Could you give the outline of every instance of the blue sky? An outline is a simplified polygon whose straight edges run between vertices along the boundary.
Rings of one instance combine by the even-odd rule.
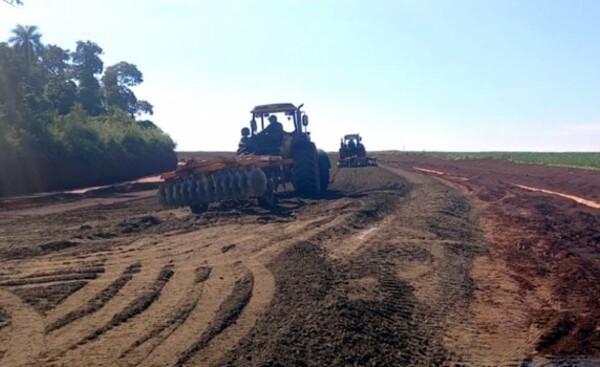
[[[124,60],[137,64],[146,81],[135,90],[138,96],[155,104],[154,121],[174,138],[180,150],[235,150],[241,128],[248,123],[253,105],[274,102],[305,103],[314,140],[324,149],[335,150],[343,133],[360,132],[368,149],[456,150],[600,151],[600,1],[534,0],[344,1],[302,0],[294,1],[111,0],[93,1],[58,0],[24,0],[25,6],[13,8],[0,2],[0,39],[6,40],[16,24],[40,26],[43,42],[73,49],[77,40],[91,40],[103,47],[105,66]]]

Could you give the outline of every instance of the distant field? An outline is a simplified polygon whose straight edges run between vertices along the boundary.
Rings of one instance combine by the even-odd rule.
[[[453,160],[476,159],[505,159],[520,163],[525,163],[573,167],[596,169],[600,169],[600,152],[563,152],[559,153],[549,152],[451,152],[403,151],[390,150],[386,151],[375,151],[370,153],[376,155],[408,155],[427,156]],[[233,152],[212,152],[201,151],[197,152],[177,152],[178,159],[187,159],[192,157],[209,158],[219,156],[236,154]],[[332,153],[336,157],[337,152]]]
[[[178,151],[176,152],[178,159],[188,159],[193,157],[198,158],[206,159],[215,157],[224,156],[229,156],[235,154],[235,152],[221,152],[197,151],[191,152],[193,151]]]
[[[380,155],[391,155],[406,154],[428,156],[454,160],[475,159],[507,159],[515,162],[561,166],[579,167],[583,168],[600,169],[600,152],[565,152],[561,153],[545,152],[449,152],[414,152],[392,151],[375,152]]]

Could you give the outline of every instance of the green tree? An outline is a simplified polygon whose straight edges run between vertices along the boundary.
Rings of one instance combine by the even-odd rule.
[[[57,77],[51,77],[44,87],[44,99],[53,106],[58,113],[62,115],[68,113],[76,102],[76,97],[77,87],[73,81]]]
[[[4,2],[9,4],[12,5],[21,5],[23,4],[22,0],[3,0]]]
[[[13,123],[14,119],[20,99],[17,92],[18,91],[19,77],[19,63],[17,60],[14,49],[6,43],[0,43],[0,107],[2,105],[7,116],[7,121]]]
[[[105,105],[112,107],[118,107],[132,116],[143,113],[153,114],[153,107],[149,102],[138,99],[130,88],[138,85],[143,82],[143,76],[135,64],[123,62],[107,67],[102,80],[104,91]]]
[[[68,78],[72,75],[72,68],[69,62],[71,58],[68,50],[63,49],[55,45],[49,45],[44,47],[41,53],[42,57],[42,64],[47,74],[47,79],[43,89],[43,98],[60,114],[64,114],[68,113],[76,101],[77,91],[77,87],[75,83]]]
[[[73,64],[73,70],[75,78],[79,81],[78,90],[78,100],[89,114],[93,116],[100,115],[103,111],[100,90],[100,84],[95,75],[103,72],[103,63],[99,56],[104,51],[96,43],[89,41],[86,42],[78,41],[76,49],[72,54]]]
[[[141,111],[151,112],[152,107],[148,102],[137,100],[130,88],[142,82],[142,75],[135,65],[124,62],[109,68],[102,81],[108,88],[101,89],[97,75],[102,75],[104,66],[100,56],[102,49],[93,42],[78,42],[76,51],[72,52],[55,45],[41,46],[38,28],[18,26],[9,42],[0,42],[0,196],[28,192],[65,189],[79,186],[107,184],[173,169],[176,165],[175,144],[163,131],[149,121],[138,122],[133,116]]]
[[[42,35],[38,31],[38,26],[27,26],[17,25],[11,32],[15,35],[9,38],[9,43],[19,52],[28,69],[36,60],[39,52],[42,48],[41,39]]]
[[[41,55],[42,59],[42,63],[44,67],[47,71],[53,75],[58,76],[66,76],[70,71],[71,67],[69,64],[70,56],[69,51],[55,45],[48,45],[42,49]]]

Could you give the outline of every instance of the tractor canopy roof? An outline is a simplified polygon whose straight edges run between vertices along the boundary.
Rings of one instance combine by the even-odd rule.
[[[344,140],[357,139],[359,138],[359,134],[346,134],[348,135],[344,135]]]
[[[280,103],[276,104],[272,104],[255,106],[251,113],[256,114],[265,114],[285,112],[286,114],[290,114],[298,109],[296,106],[290,103]]]

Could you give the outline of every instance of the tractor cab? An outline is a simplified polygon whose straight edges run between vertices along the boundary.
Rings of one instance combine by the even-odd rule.
[[[366,156],[366,151],[362,143],[362,139],[359,134],[349,134],[344,136],[341,140],[340,151],[339,151],[341,160],[347,157],[357,156],[358,157],[362,157]]]
[[[238,154],[276,155],[287,157],[291,157],[291,147],[294,141],[310,141],[310,134],[307,130],[308,120],[308,116],[301,110],[303,104],[297,107],[290,103],[279,103],[277,104],[260,105],[255,107],[251,112],[250,126],[242,128],[241,132],[242,137],[238,147]]]

